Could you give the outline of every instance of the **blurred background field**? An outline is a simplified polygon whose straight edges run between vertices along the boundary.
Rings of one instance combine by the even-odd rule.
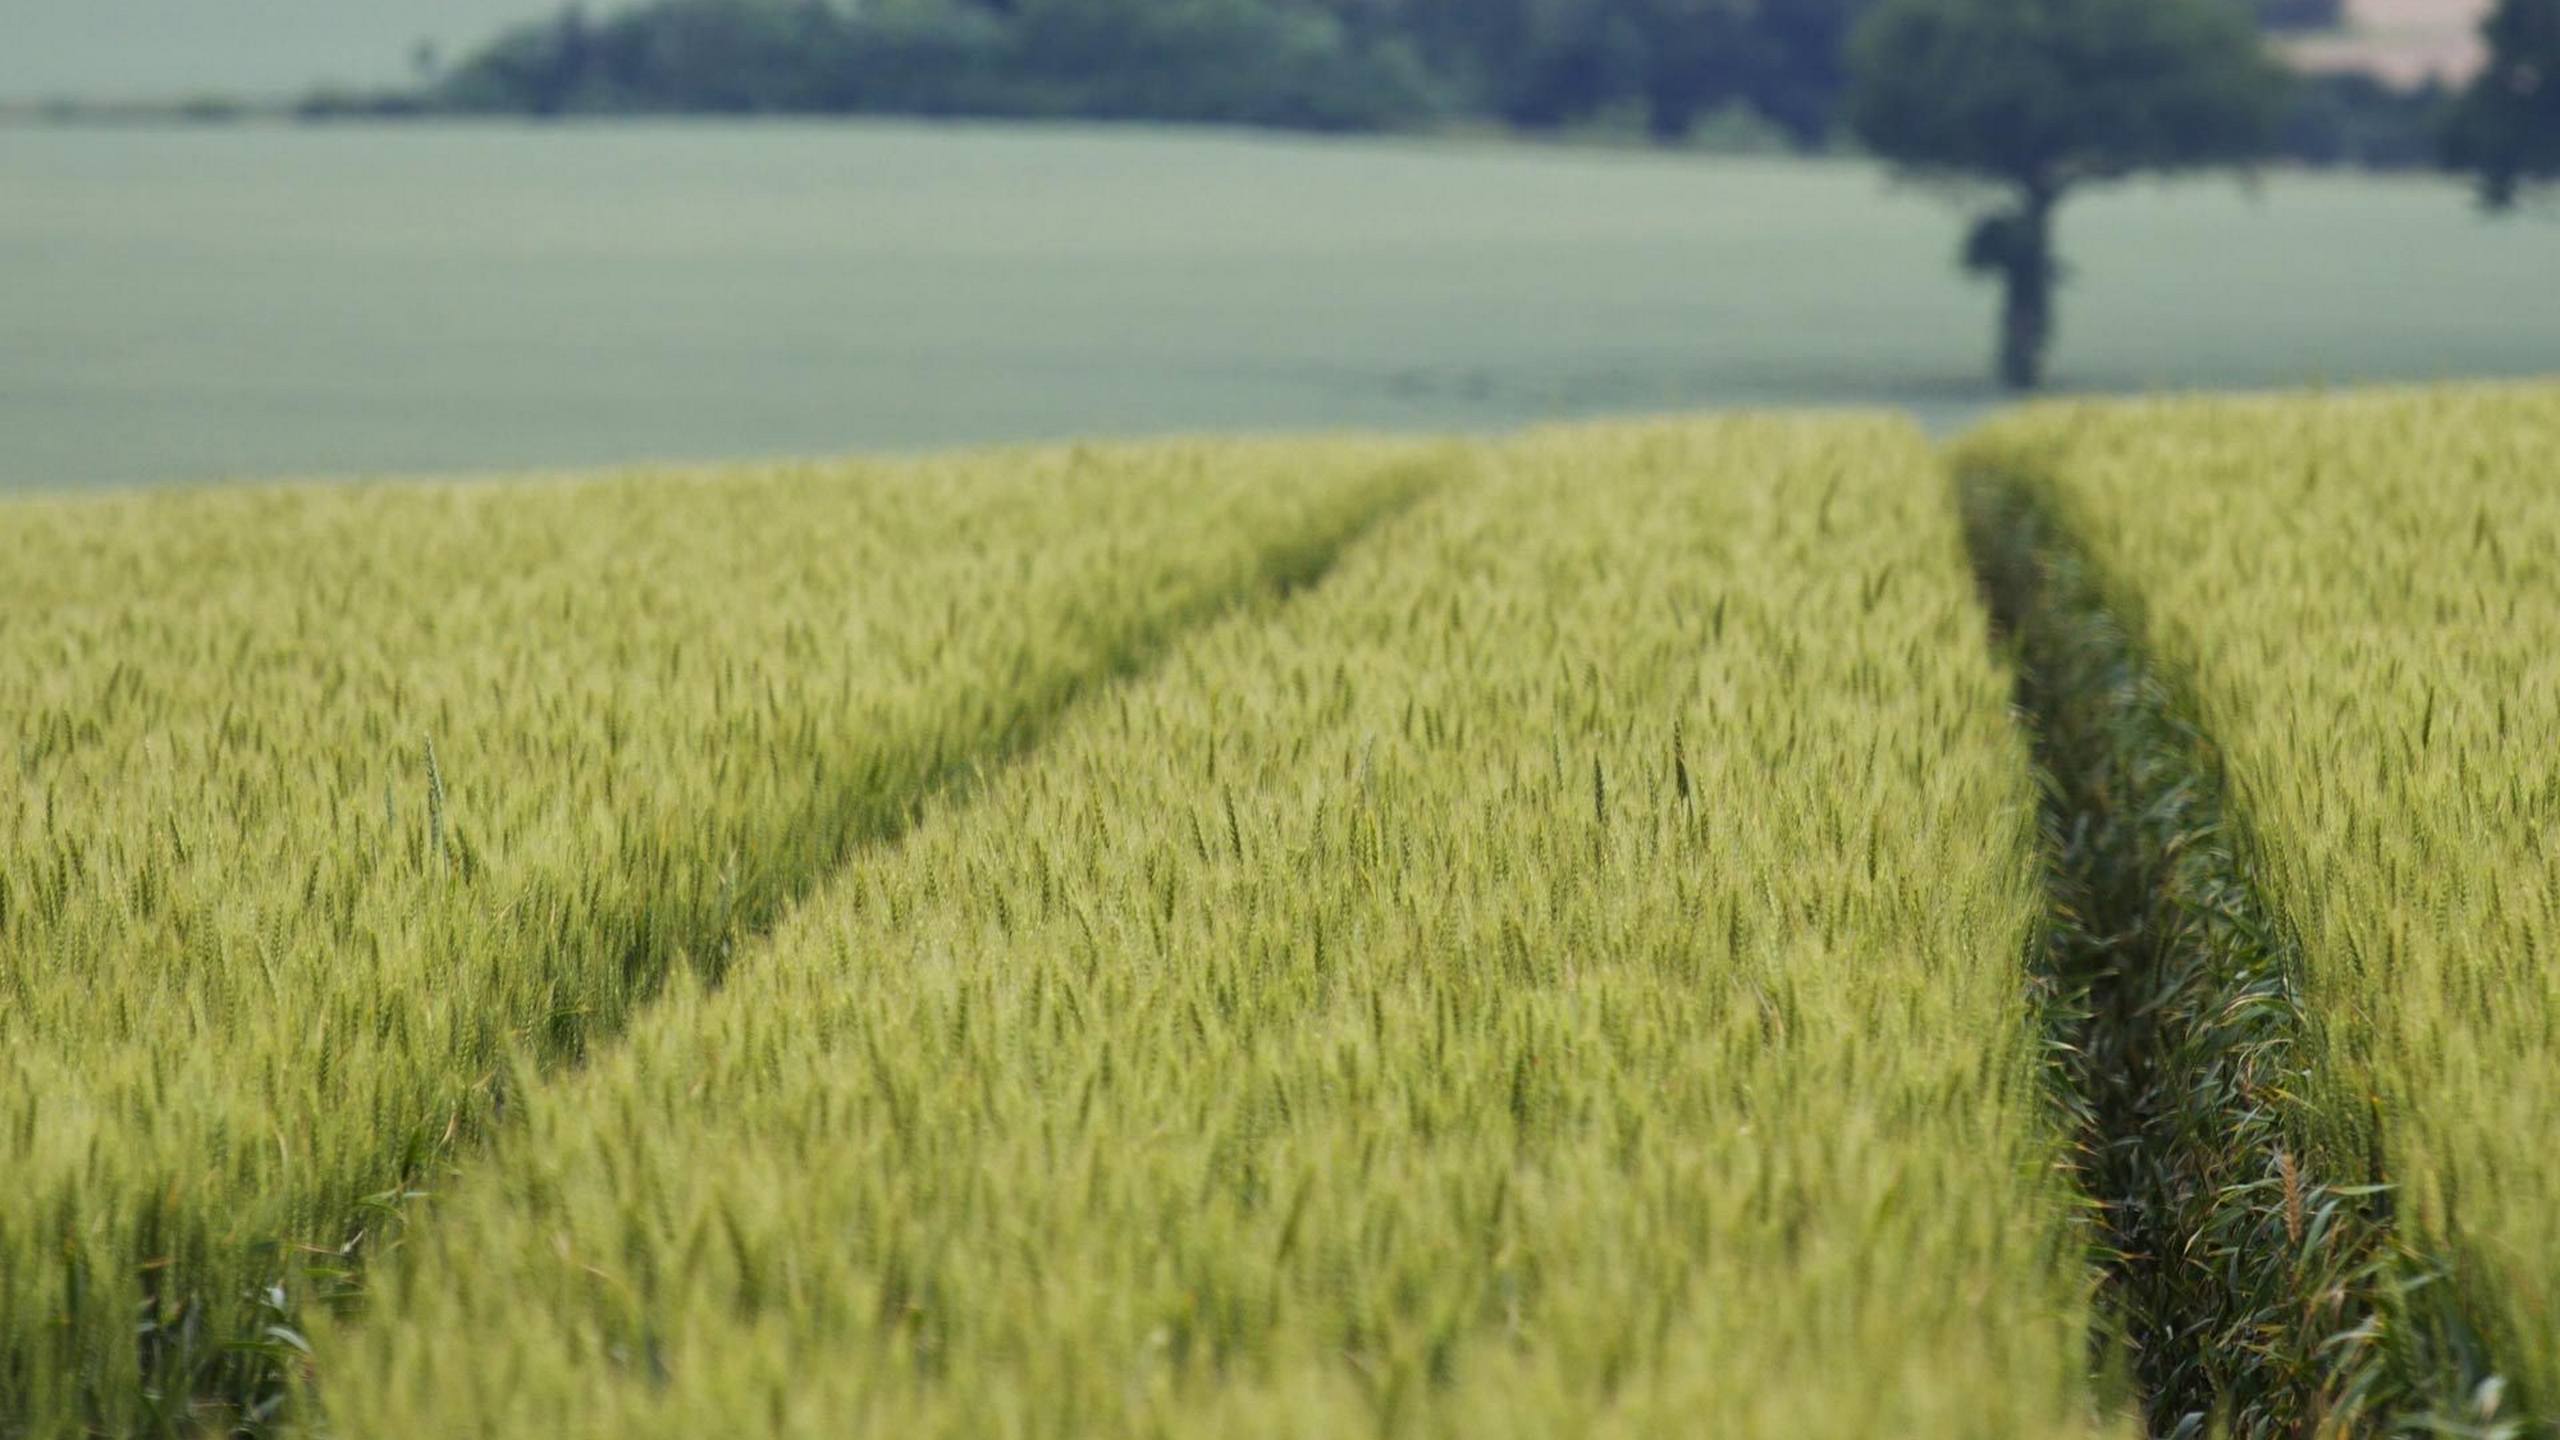
[[[1951,271],[1955,207],[1862,161],[1612,147],[1118,126],[663,120],[576,125],[6,127],[0,146],[0,489],[880,449],[1076,434],[1319,427],[1500,428],[1562,415],[1738,406],[1903,405],[1945,430],[1993,405],[1981,316],[1990,290]],[[2546,216],[2493,223],[2448,178],[2273,169],[2252,186],[2207,179],[2094,192],[2061,219],[2071,273],[2052,380],[2062,390],[2144,390],[2522,374],[2560,367],[2559,232]]]

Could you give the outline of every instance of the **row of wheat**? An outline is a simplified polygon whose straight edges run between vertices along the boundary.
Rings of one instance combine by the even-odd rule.
[[[751,936],[859,845],[894,834],[924,797],[1028,742],[1078,695],[1131,669],[1216,608],[1309,576],[1344,542],[1431,478],[1429,457],[1393,447],[1236,445],[1069,450],[895,466],[830,466],[549,483],[210,492],[11,505],[0,529],[0,732],[8,744],[0,864],[0,1434],[171,1432],[267,1419],[303,1358],[311,1297],[345,1289],[388,1222],[538,1076],[582,1061],[674,976],[716,978]]]

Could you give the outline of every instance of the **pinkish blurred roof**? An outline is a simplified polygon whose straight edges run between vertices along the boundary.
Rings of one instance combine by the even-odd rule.
[[[2415,84],[2432,77],[2459,84],[2477,71],[2485,57],[2477,29],[2495,0],[2349,0],[2350,23],[2339,32],[2285,40],[2281,48],[2296,65],[2311,71],[2366,71],[2397,83]]]

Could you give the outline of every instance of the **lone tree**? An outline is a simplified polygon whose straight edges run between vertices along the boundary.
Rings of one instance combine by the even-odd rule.
[[[2224,0],[1882,0],[1855,32],[1851,55],[1850,124],[1869,149],[1905,172],[1931,179],[1988,182],[2004,193],[1974,224],[1962,252],[1965,269],[1997,278],[2005,288],[1997,368],[2001,381],[2022,391],[2040,384],[2053,327],[2054,292],[2061,273],[2052,242],[2054,210],[2074,187],[2133,175],[2246,163],[2263,151],[2280,103],[2284,78],[2266,56],[2247,7]]]
[[[2448,157],[2455,166],[2477,176],[2483,201],[2494,210],[2511,208],[2525,184],[2560,180],[2560,0],[2504,0],[2482,27],[2490,48],[2489,62],[2464,93],[2452,117],[2448,138]]]

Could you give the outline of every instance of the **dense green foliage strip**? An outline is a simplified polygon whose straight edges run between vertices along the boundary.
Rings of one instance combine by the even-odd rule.
[[[935,0],[648,0],[592,16],[577,7],[508,30],[415,90],[370,94],[327,91],[308,97],[307,112],[728,113],[868,113],[1201,121],[1329,129],[1407,126],[1474,115],[1538,129],[1633,113],[1653,136],[1677,139],[1718,108],[1747,103],[1800,142],[1816,143],[1827,133],[1841,82],[1841,42],[1871,0],[1788,0],[1783,6],[1724,0]]]
[[[332,1428],[362,1435],[2064,1435],[2105,1429],[2088,1376],[2089,1266],[2044,1098],[2022,966],[2035,920],[2033,796],[1933,457],[1906,426],[1830,419],[1577,429],[1518,441],[1354,550],[1321,587],[1194,636],[1154,676],[1085,703],[1035,756],[855,862],[708,991],[681,984],[596,1066],[526,1091],[494,1150],[444,1183],[376,1276],[369,1307],[319,1336],[318,1384]]]
[[[1968,534],[1999,627],[2019,651],[2021,703],[2047,783],[2044,830],[2051,912],[2045,937],[2058,1091],[2080,1134],[2079,1176],[2101,1214],[2108,1249],[2110,1326],[2128,1343],[2154,1433],[2277,1436],[2382,1432],[2419,1417],[2457,1417],[2481,1371],[2456,1318],[2393,1246],[2386,1191],[2362,1144],[2319,1143],[2334,1127],[2302,1103],[2320,1084],[2308,1070],[2298,948],[2244,874],[2245,843],[2227,810],[2218,754],[2119,621],[2075,543],[2042,511],[2029,478],[1978,469],[1964,479]]]
[[[1636,126],[1657,139],[1678,140],[1719,110],[1744,105],[1800,145],[1818,146],[1836,131],[1849,37],[1876,0],[1014,0],[895,0],[865,5],[809,0],[644,0],[597,15],[578,8],[509,29],[415,89],[372,93],[325,89],[305,98],[306,114],[490,111],[528,113],[831,113],[1138,118],[1333,128],[1385,127],[1478,116],[1530,129],[1594,123]],[[2323,106],[2345,105],[2368,119],[2410,109],[2392,129],[2403,164],[2418,159],[2440,91],[2403,93],[2362,75],[2305,78]],[[2215,0],[2271,29],[2324,29],[2343,18],[2344,0]],[[2342,137],[2336,119],[2303,105],[2303,159],[2337,159],[2318,145]],[[2550,0],[2506,0],[2522,12]]]
[[[517,24],[438,72],[428,52],[418,86],[377,92],[325,87],[298,102],[302,115],[528,114],[876,114],[1213,122],[1318,129],[1383,129],[1488,122],[1535,132],[1575,126],[1678,142],[1706,127],[1724,143],[1783,140],[1820,150],[1849,130],[1852,38],[1878,0],[1043,0],[643,0]],[[2267,99],[2285,103],[2277,153],[2309,163],[2408,167],[2435,163],[2450,95],[2440,82],[2413,89],[2361,71],[2264,77]],[[2550,51],[2555,0],[2509,0],[2491,35],[2500,57],[2463,105],[2461,160],[2504,154],[2503,141],[2552,151],[2549,91],[2533,86],[2529,67]],[[2133,5],[2089,27],[2075,0],[1963,0],[1978,13],[2008,12],[2010,34],[2030,45],[2078,31],[2098,46],[2115,82],[2158,64]],[[2344,0],[2205,0],[2208,7],[2272,30],[2329,28],[2344,18]],[[2112,99],[2082,89],[2020,123],[2044,127],[2076,110],[2113,111]],[[1944,92],[1948,110],[1964,109],[1967,93],[2005,83],[2007,66],[1983,65]],[[239,104],[201,97],[176,107],[184,118],[226,118]],[[2159,118],[2137,107],[2112,133],[2130,145]],[[2129,96],[2140,84],[2096,87]]]
[[[2230,1202],[2187,1223],[2203,1239],[2264,1230],[2289,1178],[2380,1188],[2364,1207],[2391,1227],[2387,1243],[2332,1237],[2341,1255],[2286,1283],[2323,1303],[2322,1273],[2352,1281],[2357,1247],[2373,1254],[2369,1315],[2346,1349],[2375,1351],[2364,1382],[2402,1395],[2408,1421],[2471,1432],[2553,1422],[2560,1383],[2560,1179],[2548,1156],[2560,1123],[2560,972],[2549,962],[2560,923],[2560,761],[2551,746],[2560,711],[2560,494],[2549,482],[2560,441],[2560,390],[2478,390],[2040,410],[1998,424],[1968,448],[1974,467],[2034,478],[2039,499],[2083,545],[2097,592],[2174,681],[2188,729],[2133,737],[2185,776],[2138,776],[2164,807],[2141,815],[2152,877],[2229,970],[2233,999],[2301,1008],[2294,1059],[2277,1049],[2253,1081],[2248,1050],[2265,1017],[2223,1014],[2232,1064],[2198,1069],[2198,1083],[2243,1099],[2231,1168],[2212,1179]],[[2228,1265],[2187,1281],[2191,1297],[2241,1280]],[[2297,1259],[2264,1242],[2231,1253],[2266,1265]],[[2176,753],[2201,733],[2218,742],[2208,765]],[[2298,945],[2290,981],[2263,968]],[[2195,786],[2219,784],[2227,824]],[[2253,915],[2234,885],[2265,900]]]
[[[1404,448],[1299,444],[1087,448],[897,466],[838,466],[524,485],[220,492],[10,506],[0,527],[0,725],[8,743],[0,863],[0,1434],[192,1429],[199,1401],[253,1402],[300,1349],[305,1298],[343,1283],[370,1221],[511,1099],[516,1076],[584,1056],[675,971],[699,980],[860,841],[900,827],[926,792],[1027,741],[1089,684],[1135,666],[1185,625],[1269,584],[1301,580],[1424,479],[1426,457]]]

